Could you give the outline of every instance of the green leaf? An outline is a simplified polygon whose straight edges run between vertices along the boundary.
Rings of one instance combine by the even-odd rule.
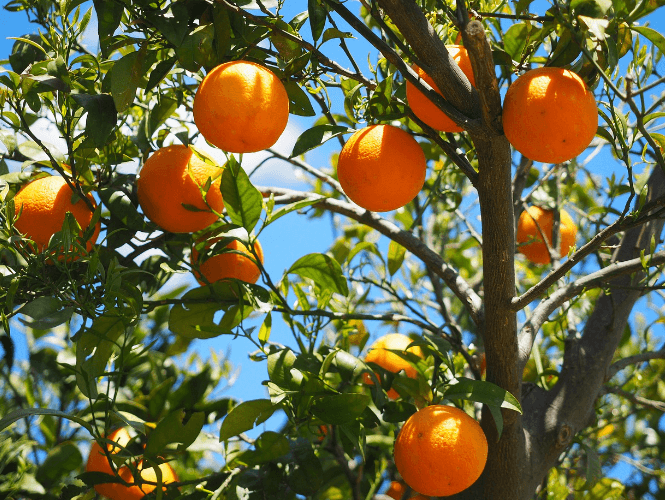
[[[71,472],[80,468],[83,461],[81,453],[77,446],[71,440],[57,445],[49,451],[46,457],[37,470],[36,475],[36,479],[44,485],[49,486],[58,483]]]
[[[255,425],[259,425],[265,421],[277,410],[282,407],[278,405],[273,405],[269,399],[258,399],[244,402],[233,408],[223,420],[220,432],[220,442],[225,441],[232,437],[252,429]]]
[[[263,463],[269,462],[285,455],[289,452],[289,440],[283,435],[273,431],[266,431],[259,436],[254,443],[255,450],[247,450],[236,456],[230,462],[229,467],[235,467],[241,464],[250,467]]]
[[[98,29],[98,35],[100,43],[100,47],[104,58],[108,58],[109,37],[111,37],[120,24],[124,10],[122,3],[114,2],[110,2],[107,0],[93,0],[94,7],[97,15]]]
[[[308,9],[310,25],[313,41],[317,42],[321,35],[325,26],[327,11],[326,4],[318,0],[308,0]]]
[[[300,43],[286,37],[276,30],[271,30],[270,40],[277,49],[279,53],[285,61],[290,61],[298,57],[302,54],[303,50]],[[291,26],[281,19],[273,19],[272,23],[283,32],[287,33],[300,40],[300,35]]]
[[[14,72],[20,74],[32,64],[44,60],[46,57],[45,49],[41,46],[42,41],[40,36],[36,34],[30,34],[17,39],[12,47],[12,51],[8,58],[11,67]]]
[[[145,223],[143,216],[138,211],[127,194],[115,186],[111,186],[107,188],[103,188],[98,191],[100,198],[104,204],[110,211],[116,219],[121,221],[126,226],[131,229],[138,230],[144,229]]]
[[[586,455],[586,459],[585,476],[586,480],[584,484],[580,489],[585,490],[590,490],[602,479],[603,475],[599,456],[596,450],[583,443],[579,443]]]
[[[296,141],[290,157],[292,158],[300,155],[321,145],[331,139],[343,134],[354,132],[354,130],[347,127],[327,124],[323,124],[312,127],[301,134]]]
[[[143,62],[145,53],[142,51],[136,51],[125,55],[114,64],[111,73],[111,92],[116,110],[120,113],[124,112],[133,102],[135,98],[137,90],[143,76]]]
[[[405,257],[406,252],[406,248],[402,246],[395,241],[391,240],[389,245],[388,254],[388,271],[392,277],[401,267]]]
[[[69,307],[63,308],[61,302],[54,297],[40,297],[26,304],[20,309],[20,313],[33,319],[35,321],[21,321],[26,325],[34,329],[43,330],[54,328],[68,321],[71,317],[73,313],[73,308]]]
[[[260,219],[263,203],[263,198],[261,194],[252,184],[247,174],[238,162],[237,163],[232,156],[225,166],[221,181],[221,191],[225,207],[232,222],[243,227],[250,233]]]
[[[414,404],[405,401],[401,401],[388,401],[383,408],[383,419],[387,422],[394,423],[403,422],[409,418],[413,414],[418,410]]]
[[[267,363],[268,374],[271,381],[283,388],[287,388],[293,377],[292,369],[296,360],[296,356],[290,348],[286,348],[279,351],[272,353],[268,356]]]
[[[295,81],[287,80],[284,84],[289,100],[289,113],[300,116],[315,116],[316,114],[306,93]]]
[[[92,427],[88,422],[83,419],[62,411],[45,408],[24,408],[11,412],[0,420],[0,432],[2,431],[20,419],[29,417],[35,415],[48,415],[67,419],[76,423],[82,426],[92,434]]]
[[[283,207],[277,211],[272,213],[268,220],[266,224],[275,222],[278,219],[287,214],[315,204],[321,201],[321,199],[308,199],[292,203]]]
[[[149,92],[161,82],[171,70],[177,61],[177,57],[171,57],[159,62],[155,67],[149,76],[148,81],[145,88],[145,92]]]
[[[501,435],[503,427],[503,421],[501,412],[501,408],[510,409],[522,413],[522,410],[517,400],[512,394],[496,385],[489,382],[476,380],[461,377],[452,381],[444,393],[444,398],[451,400],[461,399],[483,403],[488,407],[494,419],[497,429],[499,439]]]
[[[35,141],[26,141],[19,144],[17,148],[21,154],[36,162],[49,162],[49,157]],[[63,154],[53,145],[42,140],[42,143],[48,150],[55,159],[59,162],[63,162],[65,158]]]
[[[262,346],[266,344],[265,343],[269,340],[272,326],[272,317],[270,312],[268,312],[261,326],[259,331],[258,338]]]
[[[653,29],[648,27],[636,26],[631,26],[631,29],[645,37],[655,45],[661,53],[665,53],[665,36]]]
[[[287,478],[289,486],[298,494],[305,496],[311,496],[315,494],[322,485],[324,476],[322,465],[313,448],[311,443],[306,439],[301,438],[296,440],[291,440],[290,445],[290,451],[288,457],[289,461],[292,465]]]
[[[339,29],[332,27],[325,30],[323,37],[322,43],[333,39],[355,38],[352,33],[340,31]]]
[[[147,11],[145,14],[146,19],[156,28],[160,31],[167,41],[175,47],[179,47],[183,42],[189,30],[189,25],[190,17],[188,8],[184,2],[172,2],[166,8],[161,11]]]
[[[174,332],[188,339],[201,338],[210,338],[225,334],[231,334],[233,329],[252,309],[244,298],[244,290],[239,283],[228,281],[220,281],[208,286],[196,288],[183,295],[182,303],[176,304],[172,307],[169,317],[169,329]],[[226,313],[218,324],[213,321],[218,310]]]
[[[515,23],[504,33],[504,50],[515,60],[521,61],[522,53],[526,45],[528,36],[532,29],[531,25],[526,23]]]
[[[170,443],[180,443],[176,451],[180,452],[188,448],[196,439],[199,435],[205,422],[205,412],[198,412],[191,414],[187,423],[183,425],[183,421],[185,416],[185,411],[181,409],[173,412],[168,415],[158,423],[154,430],[150,432],[144,452],[145,456],[152,459],[156,459],[165,449]]]
[[[216,52],[219,58],[223,58],[230,49],[232,41],[232,31],[230,17],[226,7],[225,7],[220,3],[214,3],[213,8],[213,23],[215,32],[214,39]]]
[[[350,423],[360,416],[368,405],[371,400],[370,396],[366,394],[347,393],[325,396],[317,399],[312,403],[311,410],[312,414],[326,423],[336,425]]]
[[[312,253],[302,257],[295,262],[287,272],[287,274],[296,274],[302,277],[312,279],[319,288],[332,290],[334,292],[347,296],[349,292],[347,282],[339,263],[329,256],[321,253]]]
[[[76,365],[77,371],[76,378],[78,387],[85,396],[93,398],[97,397],[96,379],[104,373],[108,362],[118,339],[125,329],[122,316],[100,316],[94,320],[91,326],[87,328],[79,335],[77,333],[76,348]]]
[[[214,67],[217,60],[214,44],[215,30],[213,24],[206,24],[197,27],[189,34],[185,38],[181,45],[176,48],[176,54],[182,67],[195,73],[202,65],[205,69]]]
[[[171,116],[178,106],[177,100],[164,96],[162,96],[154,107],[150,110],[147,125],[148,123],[148,137],[150,138],[159,127]]]
[[[107,94],[87,95],[89,94],[72,94],[73,99],[89,113],[86,122],[86,135],[92,139],[95,146],[99,148],[104,146],[114,129],[117,123],[117,113],[114,101],[112,96]]]

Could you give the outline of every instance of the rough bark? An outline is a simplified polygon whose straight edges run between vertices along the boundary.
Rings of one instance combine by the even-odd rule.
[[[589,425],[594,417],[594,403],[601,394],[612,359],[624,332],[630,313],[642,293],[638,288],[625,288],[631,285],[637,285],[644,273],[619,275],[608,283],[613,293],[601,295],[579,338],[571,338],[567,343],[562,369],[557,383],[549,392],[536,388],[525,395],[523,400],[524,422],[528,462],[522,479],[525,487],[522,499],[532,498],[533,493],[551,467],[555,466],[560,455],[569,445],[576,433]],[[663,229],[664,219],[655,219],[643,225],[633,228],[626,232],[613,257],[614,262],[623,262],[639,257],[641,250],[649,251],[652,236],[659,238]],[[657,165],[650,176],[647,203],[665,194],[665,175]]]
[[[476,147],[479,169],[479,178],[476,185],[480,202],[483,236],[484,316],[480,331],[484,336],[487,359],[487,379],[512,393],[519,400],[521,396],[521,378],[517,372],[518,356],[515,313],[510,306],[515,293],[514,253],[514,225],[511,180],[511,159],[510,146],[501,130],[501,100],[493,65],[491,50],[481,23],[473,21],[465,25],[462,35],[471,58],[478,92],[473,88],[450,57],[443,43],[438,38],[415,2],[400,0],[380,0],[380,4],[404,36],[412,49],[444,95],[455,107],[472,118],[481,120],[482,127],[468,131]],[[482,424],[489,441],[489,456],[483,476],[475,485],[454,498],[493,499],[513,500],[519,496],[521,468],[524,454],[524,441],[520,416],[516,412],[503,411],[504,427],[502,437],[498,439],[495,424],[486,410],[483,414]]]

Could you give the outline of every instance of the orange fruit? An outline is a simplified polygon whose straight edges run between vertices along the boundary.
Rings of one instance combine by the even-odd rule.
[[[67,184],[63,177],[55,175],[36,179],[23,186],[14,197],[16,219],[14,226],[17,230],[35,243],[40,252],[45,251],[52,236],[62,228],[67,212],[71,213],[84,230],[91,224],[93,213],[82,199],[78,198],[74,204],[71,199],[75,193]],[[89,252],[96,241],[100,231],[100,224],[98,223],[90,240],[85,244]],[[92,196],[87,194],[94,207],[95,203]]]
[[[417,371],[408,361],[390,350],[405,351],[412,341],[408,336],[397,333],[392,333],[379,338],[371,345],[368,353],[365,358],[365,362],[373,362],[388,371],[395,373],[403,370],[408,377],[416,379]],[[422,358],[425,357],[420,347],[415,346],[408,349],[408,352],[413,353]],[[369,385],[373,385],[373,381],[370,373],[364,373],[363,378],[364,382]],[[392,387],[388,392],[388,396],[392,399],[396,399],[400,396]]]
[[[86,472],[102,472],[111,475],[115,475],[112,469],[106,454],[103,449],[96,440],[91,447],[86,466]],[[106,449],[112,454],[118,453],[124,447],[128,444],[131,438],[126,428],[119,428],[109,434],[107,439],[113,442],[117,443],[118,447],[106,442]],[[94,488],[99,494],[110,498],[114,498],[116,488],[121,485],[116,483],[94,484]]]
[[[518,246],[518,251],[527,257],[531,262],[539,264],[550,264],[550,256],[540,232],[547,238],[547,243],[551,245],[553,225],[554,212],[537,206],[531,206],[521,213],[518,223],[516,239]],[[559,255],[562,257],[566,256],[569,250],[575,243],[577,232],[577,227],[566,210],[560,210],[559,237]]]
[[[384,494],[396,500],[401,500],[407,488],[405,484],[399,481],[392,481],[389,486],[389,487]]]
[[[390,211],[404,206],[416,196],[424,184],[426,173],[426,159],[422,148],[412,136],[403,130],[390,125],[372,125],[356,131],[345,144],[339,156],[337,168],[338,179],[347,196],[354,202],[365,209],[380,212]]]
[[[280,80],[273,72],[261,65],[248,61],[237,60],[221,64],[209,72],[200,85],[194,98],[193,111],[194,122],[207,141],[224,151],[238,153],[256,152],[271,147],[279,138],[287,125],[289,113],[289,99],[284,86]]]
[[[419,410],[408,419],[400,431],[394,445],[394,463],[404,481],[414,490],[429,496],[449,496],[465,490],[477,480],[483,471],[487,459],[488,447],[485,435],[478,422],[456,407],[440,405],[432,405]]]
[[[155,490],[156,485],[143,483],[139,485],[135,484],[132,470],[128,466],[124,466],[119,469],[119,476],[127,482],[133,485],[129,486],[118,484],[116,489],[112,493],[111,500],[138,500]],[[171,483],[178,482],[179,480],[175,472],[168,463],[163,463],[158,466],[161,472],[161,480],[163,485]],[[155,469],[146,464],[143,460],[139,462],[138,467],[142,480],[157,483],[157,475]],[[162,490],[166,491],[166,487],[162,485]]]
[[[408,103],[415,115],[428,125],[436,130],[447,132],[460,132],[464,130],[460,127],[410,82],[406,81],[406,94]],[[470,59],[467,50],[463,46],[457,45],[448,45],[447,48],[449,53],[469,80],[471,84],[475,86],[475,80]],[[419,76],[441,95],[443,95],[430,76],[426,74],[424,70],[413,64],[412,69],[417,72]]]
[[[552,163],[561,163],[576,157],[588,147],[595,135],[598,127],[598,109],[593,93],[576,73],[565,69],[553,67],[540,67],[526,72],[511,84],[505,96],[503,106],[503,126],[505,135],[515,149],[531,160]]]
[[[201,275],[211,283],[224,279],[234,278],[249,283],[256,283],[261,273],[259,268],[252,259],[253,257],[248,247],[238,240],[233,240],[224,248],[236,251],[241,253],[225,252],[210,256],[204,260],[194,246],[192,249],[192,262],[199,264],[198,271],[194,273],[202,286],[204,283],[201,279]],[[262,264],[264,261],[263,250],[258,240],[254,240],[254,250]],[[208,247],[221,238],[213,238],[205,245]]]
[[[155,151],[147,160],[140,171],[137,183],[138,201],[145,215],[163,230],[174,233],[185,233],[194,232],[204,229],[216,221],[224,206],[220,189],[221,176],[223,169],[218,166],[207,163],[198,157],[193,150],[183,145],[171,145]],[[204,198],[202,191],[209,179],[213,180]],[[197,210],[190,210],[184,205],[194,206]]]

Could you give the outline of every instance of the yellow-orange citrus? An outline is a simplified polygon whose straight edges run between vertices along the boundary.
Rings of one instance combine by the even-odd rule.
[[[521,213],[518,223],[516,239],[518,246],[518,251],[523,254],[533,263],[546,264],[550,262],[550,256],[541,234],[545,235],[549,245],[552,241],[552,237],[554,214],[553,210],[549,210],[536,206],[531,206]],[[561,257],[565,257],[570,249],[575,243],[577,232],[577,227],[566,210],[560,210],[559,237],[559,253]]]
[[[392,481],[389,486],[385,493],[385,495],[390,497],[396,500],[401,500],[407,488],[407,487],[403,482],[397,481]]]
[[[561,163],[576,157],[586,149],[594,137],[598,126],[598,110],[593,93],[576,73],[566,69],[551,67],[543,67],[528,71],[514,81],[507,91],[503,105],[503,127],[505,135],[515,149],[531,160],[552,163]]]
[[[372,362],[388,371],[395,373],[403,370],[408,377],[416,379],[417,371],[408,361],[390,350],[405,351],[412,341],[408,336],[397,333],[392,333],[383,336],[378,339],[371,345],[368,353],[365,358],[365,362]],[[408,349],[408,351],[420,357],[424,357],[421,347],[415,346]],[[364,373],[363,378],[364,382],[369,385],[373,385],[373,381],[370,373]],[[393,399],[397,399],[399,395],[392,387],[388,392],[388,396]]]
[[[202,135],[212,144],[227,152],[244,153],[259,151],[270,147],[279,139],[287,124],[289,112],[289,99],[284,86],[280,80],[273,72],[261,65],[248,61],[239,61],[226,62],[214,68],[203,80],[196,93],[193,106],[194,121]]]
[[[249,283],[256,283],[261,273],[259,267],[252,260],[253,256],[248,247],[238,240],[233,240],[224,248],[241,253],[228,252],[220,253],[209,257],[204,260],[194,246],[192,249],[192,262],[198,263],[198,270],[195,274],[200,284],[204,283],[201,279],[201,275],[211,283],[224,279],[233,278]],[[253,247],[262,265],[264,261],[264,256],[262,248],[258,240],[255,240]],[[220,238],[213,238],[205,245],[210,246]]]
[[[96,440],[91,447],[86,466],[86,472],[102,472],[111,475],[115,475],[112,469],[107,456],[102,447]],[[106,443],[106,448],[111,454],[115,454],[128,444],[131,438],[128,432],[125,428],[119,428],[109,434],[107,439],[118,444],[115,446],[110,443]],[[99,494],[109,498],[114,498],[116,489],[119,483],[103,483],[94,485],[94,488]]]
[[[479,478],[485,466],[488,450],[487,440],[478,422],[459,409],[451,406],[433,405],[419,410],[408,419],[400,431],[394,446],[394,457],[395,465],[405,482],[414,490],[428,496],[449,496],[465,490]]]
[[[133,485],[127,486],[119,483],[116,488],[112,493],[111,500],[139,500],[156,489],[156,485],[143,483],[139,485],[135,483],[132,471],[128,466],[122,466],[118,472],[120,477]],[[167,463],[163,463],[158,466],[161,472],[161,480],[163,485],[180,481],[172,467]],[[155,469],[151,467],[143,461],[139,461],[138,468],[142,480],[157,483],[157,475]],[[164,491],[168,488],[161,486]]]
[[[426,176],[426,158],[420,145],[409,133],[390,125],[372,125],[356,131],[347,141],[339,156],[337,168],[338,179],[347,196],[358,205],[368,210],[383,212],[400,208],[412,200],[418,193],[424,184]]]
[[[447,132],[461,132],[463,129],[459,126],[433,103],[409,81],[406,82],[406,94],[408,103],[414,114],[429,126],[437,130]],[[463,46],[457,45],[449,45],[447,48],[450,55],[454,60],[469,80],[471,84],[475,86],[475,80],[470,59],[467,50]],[[440,94],[443,95],[430,76],[426,74],[424,70],[415,65],[411,66],[424,81]]]
[[[216,165],[209,164],[197,156],[192,149],[183,145],[171,145],[159,149],[150,156],[141,169],[137,182],[137,192],[140,205],[145,215],[162,229],[174,233],[185,233],[194,232],[204,229],[216,221],[218,217],[215,212],[220,213],[224,207],[219,185],[223,169]],[[213,180],[204,198],[202,191],[209,179]],[[184,205],[194,206],[196,210],[191,210]]]
[[[36,244],[39,251],[44,251],[48,244],[51,237],[62,228],[67,212],[72,214],[83,230],[91,224],[93,213],[85,202],[79,198],[72,204],[72,199],[74,192],[62,176],[49,176],[37,179],[23,186],[14,197],[15,213],[18,217],[14,224],[15,228]],[[88,252],[96,241],[100,231],[99,222],[95,228],[94,233],[86,244]],[[94,199],[88,194],[89,199],[95,207]]]

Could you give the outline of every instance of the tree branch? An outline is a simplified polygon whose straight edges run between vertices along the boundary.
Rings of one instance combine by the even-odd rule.
[[[558,268],[549,274],[525,293],[518,297],[514,298],[511,305],[514,311],[519,311],[538,298],[542,295],[571,269],[588,255],[595,251],[608,239],[612,236],[628,229],[638,227],[651,220],[662,217],[662,213],[660,211],[649,213],[651,209],[659,208],[665,204],[665,196],[661,196],[654,200],[639,211],[647,215],[640,215],[634,218],[632,217],[621,218],[614,222],[598,233],[590,240],[578,250],[570,256],[568,260]]]
[[[632,274],[623,274],[613,277],[606,285],[613,289],[611,294],[602,294],[595,302],[594,310],[587,319],[581,336],[566,339],[563,363],[558,380],[552,389],[523,405],[527,442],[527,446],[530,450],[528,473],[524,478],[527,490],[534,491],[548,470],[556,464],[560,455],[570,444],[574,435],[589,424],[594,416],[594,403],[603,390],[607,373],[633,307],[642,294],[641,289],[632,287],[643,279],[643,273],[639,271]],[[642,251],[649,252],[652,238],[658,238],[662,232],[665,219],[654,219],[647,214],[647,223],[636,225],[626,232],[612,259],[619,265],[640,257]],[[648,182],[647,205],[653,207],[665,193],[665,173],[655,164]],[[562,440],[560,430],[564,426],[568,428],[567,438]]]
[[[602,269],[580,278],[569,284],[559,288],[535,308],[531,316],[523,327],[519,337],[520,365],[523,370],[529,357],[532,346],[538,331],[551,313],[566,302],[584,291],[605,286],[612,289],[612,285],[608,285],[609,280],[618,276],[639,272],[644,270],[641,257],[626,261],[613,263]],[[654,254],[648,258],[649,268],[665,264],[665,250]]]
[[[618,372],[631,365],[655,359],[665,359],[665,344],[660,350],[652,352],[646,352],[624,358],[616,362],[610,366],[607,372],[605,380],[608,381],[612,379]]]
[[[319,195],[280,188],[256,186],[263,193],[276,195],[275,202],[281,204],[287,204],[305,200],[318,200],[315,206],[346,216],[376,230],[385,236],[403,246],[416,256],[437,275],[441,277],[454,294],[461,300],[474,322],[480,323],[483,315],[481,299],[456,270],[444,262],[438,254],[433,251],[411,233],[401,229],[391,222],[382,218],[378,214],[366,210],[352,204]]]

